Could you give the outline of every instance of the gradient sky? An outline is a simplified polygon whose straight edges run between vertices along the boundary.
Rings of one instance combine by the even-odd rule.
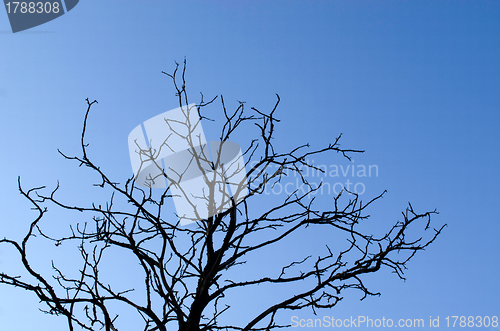
[[[88,201],[85,191],[77,190],[79,184],[95,180],[88,171],[60,158],[57,149],[77,156],[86,98],[100,102],[90,115],[88,133],[92,156],[109,174],[122,181],[132,175],[126,137],[135,126],[156,115],[177,107],[171,82],[161,71],[173,72],[175,61],[188,60],[187,85],[195,103],[201,91],[207,98],[222,94],[230,108],[240,100],[261,110],[271,110],[278,93],[282,99],[276,115],[282,119],[276,134],[276,145],[284,149],[308,142],[319,149],[343,132],[342,147],[367,150],[353,159],[355,165],[378,165],[378,176],[326,178],[333,183],[347,180],[364,183],[366,200],[387,189],[387,194],[369,212],[382,229],[400,218],[409,201],[417,211],[438,210],[435,225],[449,224],[439,239],[409,263],[405,282],[386,271],[367,278],[367,286],[383,295],[359,302],[360,292],[347,293],[339,306],[318,314],[344,318],[361,315],[372,318],[413,319],[440,316],[442,327],[446,316],[500,316],[499,218],[496,207],[499,200],[500,86],[500,1],[248,1],[82,0],[71,12],[43,25],[13,35],[5,10],[0,15],[0,164],[3,187],[0,193],[0,237],[21,238],[34,214],[17,191],[17,175],[26,188],[45,185],[52,189],[59,180],[69,201]],[[36,296],[0,285],[0,330],[66,330],[66,320],[41,314]],[[0,268],[14,268],[16,259],[12,252],[0,246]],[[348,164],[338,156],[314,161],[319,164],[332,165]],[[52,251],[33,248],[34,259],[52,256]],[[315,317],[309,309],[291,314],[306,319]],[[59,228],[66,229],[72,218],[53,220]],[[241,297],[250,306],[258,306],[255,298]],[[304,237],[304,244],[317,241],[316,237]],[[207,125],[206,136],[217,134]],[[290,322],[290,314],[284,314],[283,323]]]

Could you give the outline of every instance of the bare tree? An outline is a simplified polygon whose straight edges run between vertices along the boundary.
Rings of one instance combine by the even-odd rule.
[[[0,282],[33,292],[45,306],[45,313],[66,316],[69,329],[116,330],[120,325],[120,307],[126,306],[142,318],[145,330],[165,330],[173,328],[184,331],[201,330],[269,330],[288,326],[279,319],[280,312],[308,308],[315,310],[334,307],[347,289],[359,289],[362,298],[379,294],[370,291],[363,283],[364,276],[386,268],[401,278],[409,260],[435,240],[445,226],[431,227],[431,217],[436,211],[417,213],[410,205],[395,224],[378,236],[360,230],[368,218],[366,210],[386,192],[363,203],[358,194],[344,189],[340,194],[332,196],[328,209],[318,210],[310,194],[319,191],[321,187],[310,182],[304,170],[325,171],[307,161],[312,157],[330,153],[339,154],[350,160],[351,155],[364,151],[339,147],[340,135],[324,148],[313,150],[306,144],[285,152],[277,151],[273,144],[273,135],[279,122],[275,115],[280,99],[268,113],[251,107],[249,111],[241,101],[235,111],[227,110],[222,96],[205,102],[203,98],[195,107],[189,105],[185,79],[186,62],[168,75],[173,81],[180,109],[186,114],[191,110],[204,121],[209,121],[203,107],[220,102],[225,121],[222,127],[219,145],[212,149],[212,159],[202,142],[196,142],[197,122],[187,124],[184,134],[173,127],[181,122],[166,123],[175,134],[190,140],[191,151],[184,160],[200,169],[207,190],[197,197],[180,185],[191,175],[162,165],[158,160],[162,150],[172,148],[168,139],[159,145],[146,148],[136,141],[136,152],[141,161],[139,171],[124,184],[117,183],[90,159],[86,135],[90,111],[98,102],[88,100],[81,138],[82,155],[75,157],[61,153],[65,158],[89,168],[99,176],[98,189],[109,190],[110,198],[105,205],[94,204],[83,206],[65,202],[59,193],[59,185],[47,195],[42,187],[25,190],[19,181],[19,191],[38,212],[22,242],[2,238],[0,243],[11,245],[16,249],[27,274],[22,276],[0,272]],[[290,256],[271,273],[257,278],[245,278],[246,273],[240,273],[246,262],[261,259],[263,253],[279,244],[293,245],[290,238],[309,227],[316,227],[336,238],[336,246],[344,243],[341,250],[331,250],[332,243],[324,242],[324,250]],[[76,242],[82,258],[82,266],[77,277],[71,277],[53,262],[53,275],[44,275],[33,268],[30,262],[30,239],[36,235],[53,242],[60,247],[67,242]],[[238,306],[228,298],[248,288],[255,292],[269,287],[265,286],[287,286],[286,295],[260,307],[260,312],[236,325],[225,317]],[[130,254],[130,267],[139,265],[143,275],[141,280],[129,278],[130,288],[122,290],[113,285],[113,280],[101,273],[103,257],[117,248]],[[88,221],[72,225],[67,236],[55,237],[43,230],[42,226],[48,203],[66,210],[88,214]],[[249,125],[258,132],[234,163],[221,160],[223,146],[234,134]],[[296,189],[291,193],[273,197],[273,207],[263,210],[258,203],[269,200],[263,191],[293,176],[298,177],[307,191]],[[189,225],[182,225],[182,216],[165,207],[167,199],[180,197],[189,204],[196,214]],[[154,187],[167,177],[169,186],[159,190]],[[139,182],[139,173],[147,166],[152,170]],[[241,159],[246,158],[245,167],[241,167]],[[196,198],[206,203],[190,202]],[[186,124],[192,115],[186,115]]]

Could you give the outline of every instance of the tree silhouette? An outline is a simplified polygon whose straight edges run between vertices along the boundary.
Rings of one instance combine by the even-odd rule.
[[[66,203],[59,193],[59,184],[47,195],[43,187],[24,190],[19,179],[19,191],[38,212],[22,242],[3,238],[0,243],[11,245],[16,249],[27,274],[22,276],[0,272],[0,282],[33,292],[45,306],[45,313],[65,316],[70,330],[77,328],[88,330],[117,330],[120,326],[121,307],[126,306],[142,318],[145,330],[164,330],[175,328],[182,331],[203,330],[267,330],[288,326],[278,321],[282,311],[309,308],[314,310],[334,307],[341,300],[344,289],[357,289],[364,297],[378,294],[370,291],[362,282],[366,275],[387,268],[401,278],[409,260],[435,240],[446,225],[437,228],[431,227],[431,217],[436,211],[417,213],[410,204],[399,220],[379,236],[361,231],[368,217],[366,210],[386,192],[363,203],[357,193],[345,190],[331,197],[330,208],[319,210],[310,195],[322,188],[310,182],[304,170],[325,171],[307,161],[310,157],[332,153],[339,154],[350,160],[351,155],[364,151],[339,147],[340,135],[324,148],[313,150],[306,144],[285,152],[278,151],[273,144],[275,130],[279,121],[275,116],[280,98],[269,112],[247,107],[241,101],[235,111],[227,111],[222,95],[205,102],[201,93],[201,101],[194,107],[189,105],[185,79],[186,61],[181,68],[177,65],[172,74],[164,73],[172,79],[180,109],[195,112],[204,122],[209,120],[203,113],[204,107],[220,102],[225,121],[222,127],[219,145],[212,149],[212,159],[207,148],[191,139],[189,152],[184,160],[200,170],[207,189],[197,198],[181,186],[189,172],[177,172],[158,161],[162,149],[171,148],[168,139],[156,147],[137,144],[136,153],[141,158],[140,171],[148,166],[156,172],[139,183],[137,172],[123,184],[116,183],[91,160],[85,133],[90,112],[97,102],[88,100],[81,138],[82,155],[75,157],[60,153],[67,159],[89,168],[99,176],[98,189],[108,190],[111,196],[105,205],[94,204],[83,206]],[[259,260],[276,245],[294,245],[296,238],[309,227],[315,227],[336,237],[335,245],[345,245],[339,250],[333,250],[331,242],[325,242],[323,251],[297,253],[294,249],[274,270],[264,276],[247,276],[244,263]],[[53,274],[43,275],[30,264],[30,239],[36,235],[53,242],[60,247],[76,241],[83,261],[77,277],[70,276],[53,262]],[[230,299],[245,289],[264,291],[271,287],[280,287],[284,293],[259,307],[259,312],[236,325],[227,318],[239,303]],[[111,279],[102,273],[103,256],[115,253],[117,248],[130,256],[129,266],[140,266],[142,280],[126,279],[131,287],[119,291]],[[64,210],[88,214],[88,221],[71,225],[68,236],[56,237],[43,230],[42,224],[50,203]],[[249,127],[248,132],[257,132],[228,173],[228,161],[222,162],[220,152],[233,134]],[[181,216],[165,206],[168,198],[181,198],[198,213],[191,224],[183,225]],[[305,190],[294,189],[290,194],[269,198],[264,191],[297,176]],[[165,121],[176,135],[186,138],[196,131],[196,123],[186,124],[186,133],[178,132],[172,125]],[[169,187],[158,190],[155,185],[167,177]],[[231,193],[226,189],[235,174],[238,181],[232,183]],[[262,201],[273,204],[263,211]],[[201,217],[204,208],[208,210],[207,217]],[[196,198],[205,203],[188,201]],[[247,168],[246,177],[240,176]],[[244,157],[245,167],[240,166]]]

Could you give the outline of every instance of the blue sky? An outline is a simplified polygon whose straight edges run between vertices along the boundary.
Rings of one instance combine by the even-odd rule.
[[[214,1],[112,0],[106,1],[82,0],[73,10],[55,20],[23,32],[12,34],[6,12],[0,13],[0,145],[4,155],[0,159],[2,189],[0,193],[0,236],[19,238],[25,231],[33,214],[17,191],[17,176],[21,176],[24,187],[46,185],[53,188],[59,179],[69,199],[89,199],[76,188],[95,177],[58,156],[57,149],[77,155],[79,139],[87,98],[100,101],[90,116],[88,134],[93,156],[106,172],[123,181],[132,174],[126,137],[134,127],[152,117],[177,106],[170,80],[161,71],[172,72],[175,61],[188,60],[187,82],[192,101],[196,102],[201,91],[208,98],[222,93],[228,105],[235,106],[240,99],[259,109],[272,109],[278,92],[282,100],[276,115],[282,120],[276,134],[276,145],[285,149],[307,142],[318,149],[343,132],[342,147],[365,149],[365,154],[354,156],[355,165],[378,165],[378,176],[348,179],[364,183],[366,200],[386,189],[388,193],[369,212],[382,228],[396,221],[410,200],[416,211],[439,210],[434,222],[449,225],[437,242],[410,262],[406,283],[386,271],[368,278],[366,283],[383,296],[359,301],[359,293],[351,293],[335,308],[318,314],[345,318],[360,315],[398,319],[441,317],[441,324],[447,315],[500,316],[499,217],[496,211],[499,195],[500,53],[500,2],[494,1]],[[4,330],[65,330],[65,320],[40,314],[37,299],[28,293],[0,286],[0,324]],[[16,265],[12,252],[0,248],[0,268]],[[313,161],[330,166],[348,163],[338,157]],[[51,257],[51,248],[34,251],[35,256]],[[301,318],[314,318],[312,311],[294,313]],[[240,300],[254,306],[259,303],[248,297]],[[216,131],[207,125],[205,134],[216,136]],[[62,228],[71,222],[67,219],[59,219]],[[346,178],[327,178],[333,183]],[[317,239],[304,237],[304,244]]]

